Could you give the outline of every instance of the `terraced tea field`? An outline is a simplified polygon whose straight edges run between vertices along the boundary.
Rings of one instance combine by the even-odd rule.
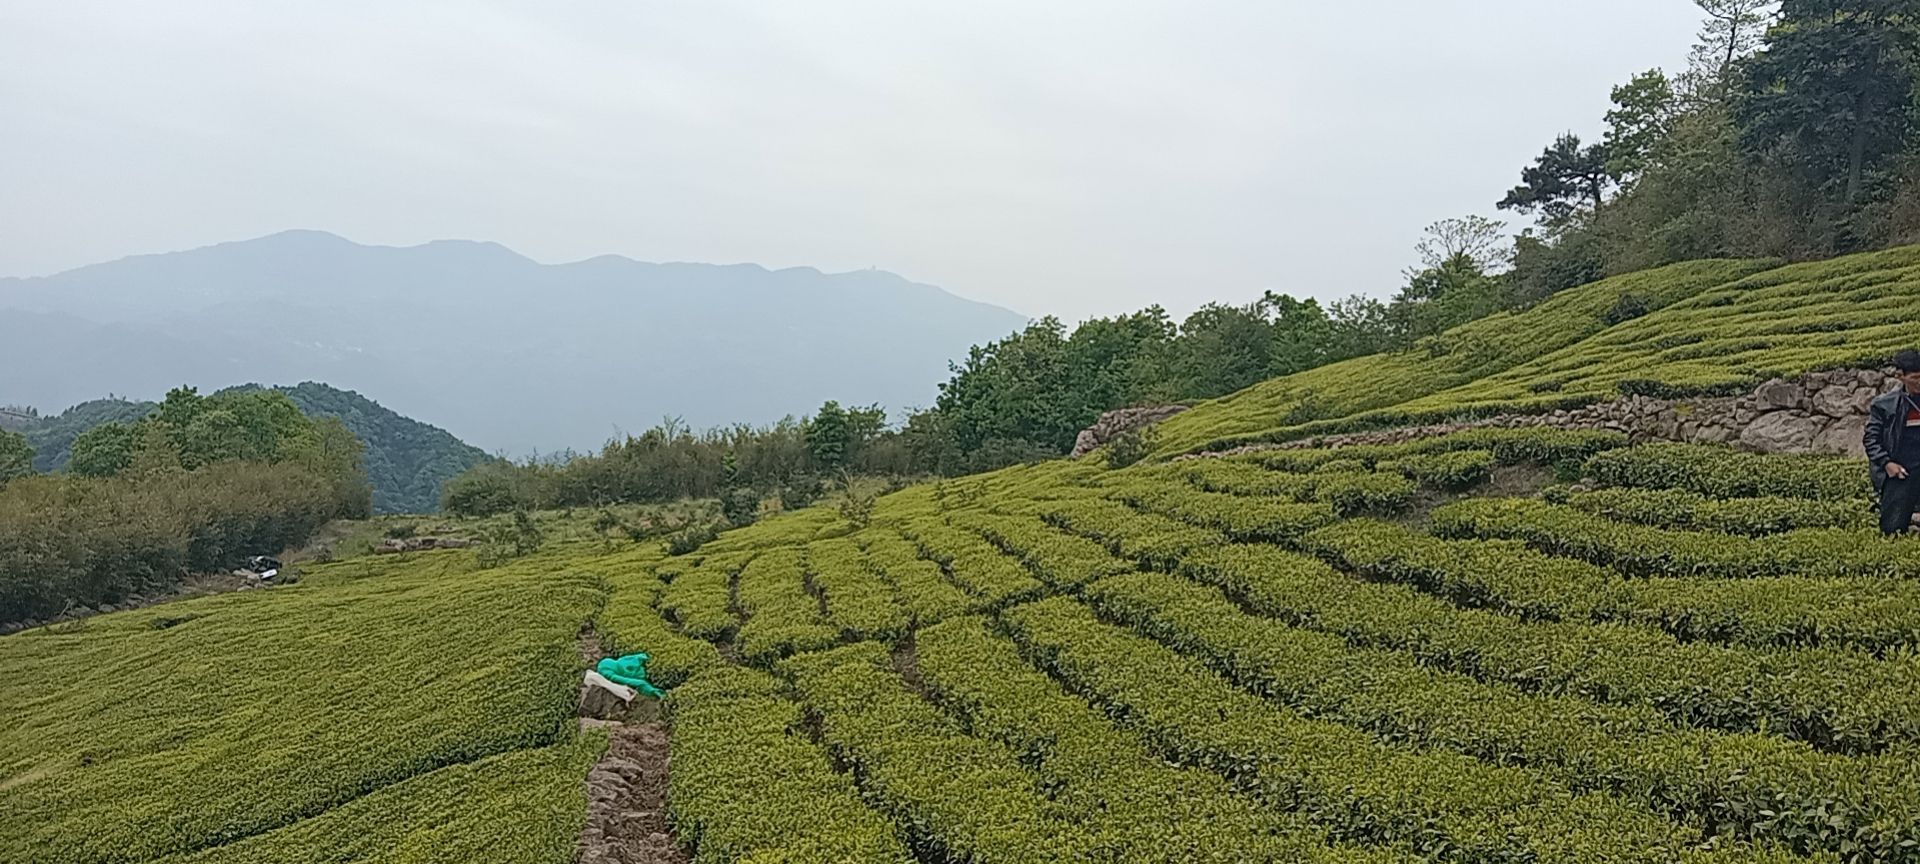
[[[1866,862],[1920,862],[1920,542],[1877,535],[1863,464],[1836,457],[1762,456],[1694,445],[1630,445],[1614,432],[1489,428],[1395,444],[1171,460],[1175,452],[1425,416],[1424,411],[1601,398],[1626,375],[1708,390],[1884,351],[1903,337],[1882,324],[1893,302],[1912,303],[1920,250],[1907,249],[1810,266],[1708,261],[1597,283],[1524,314],[1447,333],[1452,349],[1273,381],[1169,420],[1158,459],[1110,471],[1098,459],[1052,462],[906,488],[855,521],[830,504],[768,518],[679,557],[546,518],[556,539],[535,555],[487,569],[467,549],[351,559],[313,568],[298,585],[166,604],[0,636],[0,862],[573,861],[589,814],[586,780],[608,737],[574,718],[587,627],[607,652],[649,651],[670,727],[666,807],[676,845],[694,862]],[[1627,294],[1651,298],[1647,315],[1608,326],[1597,318]],[[1311,390],[1322,418],[1303,422],[1287,401]],[[1402,379],[1424,371],[1435,393]]]

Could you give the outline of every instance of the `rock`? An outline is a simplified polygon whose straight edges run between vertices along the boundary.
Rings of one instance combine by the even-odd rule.
[[[1814,438],[1824,430],[1825,419],[1816,419],[1788,411],[1776,411],[1759,416],[1741,430],[1738,441],[1743,445],[1765,453],[1806,452],[1812,445]]]
[[[1186,405],[1173,405],[1127,408],[1105,412],[1093,424],[1078,435],[1071,456],[1077,458],[1107,443],[1123,433],[1151,426],[1186,410]]]
[[[1859,417],[1836,420],[1814,438],[1809,448],[1814,452],[1845,454],[1856,458],[1865,459],[1863,436],[1865,420],[1863,415]]]
[[[402,539],[385,539],[372,550],[377,554],[389,554],[438,549],[465,548],[474,545],[472,540],[461,538],[429,537],[417,537]]]
[[[1829,386],[1811,394],[1809,403],[1812,410],[1831,418],[1839,419],[1862,417],[1867,413],[1867,406],[1870,399],[1857,399],[1853,389],[1836,386]]]
[[[605,720],[624,720],[627,716],[628,710],[636,695],[634,690],[611,681],[589,669],[584,675],[579,698],[579,716]]]
[[[1802,405],[1803,393],[1800,387],[1777,378],[1760,385],[1753,394],[1757,408],[1762,411],[1781,409],[1792,409]]]

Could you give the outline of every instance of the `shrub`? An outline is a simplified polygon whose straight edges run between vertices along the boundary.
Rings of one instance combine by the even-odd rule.
[[[838,512],[856,530],[867,528],[872,517],[877,496],[872,493],[859,493],[849,482],[837,506]]]
[[[671,533],[668,537],[665,547],[668,554],[674,556],[683,556],[696,551],[702,546],[718,537],[720,530],[716,524],[703,522],[694,524]]]
[[[517,507],[531,506],[532,502],[519,474],[513,466],[500,462],[490,462],[464,472],[447,481],[442,494],[442,507],[452,514],[471,517],[483,517],[511,511]]]
[[[780,501],[783,510],[799,510],[810,506],[819,499],[824,492],[824,482],[816,475],[806,474],[794,477],[780,488]]]
[[[1644,298],[1631,293],[1621,295],[1618,299],[1602,316],[1602,320],[1610,327],[1647,315],[1651,310],[1650,306]]]
[[[1154,451],[1157,445],[1157,436],[1153,427],[1149,427],[1126,430],[1117,435],[1108,443],[1105,453],[1105,461],[1110,469],[1120,469],[1136,464]]]
[[[292,463],[226,462],[189,472],[179,470],[142,477],[90,478],[56,475],[21,478],[0,489],[0,623],[50,616],[72,606],[91,607],[173,589],[185,573],[229,570],[255,554],[275,554],[304,542],[329,519],[357,514],[365,499],[357,499],[325,475]]]
[[[752,488],[741,486],[734,486],[723,491],[720,500],[721,513],[730,527],[743,527],[751,524],[758,519],[761,502],[759,494]]]

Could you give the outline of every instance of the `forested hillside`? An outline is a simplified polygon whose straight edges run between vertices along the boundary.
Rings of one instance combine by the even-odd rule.
[[[442,484],[464,471],[491,458],[443,430],[400,415],[359,394],[312,381],[296,385],[275,387],[310,417],[337,417],[365,446],[365,464],[377,512],[430,512],[438,508]],[[131,423],[151,413],[159,403],[118,399],[101,399],[82,403],[56,415],[43,415],[22,425],[21,432],[35,450],[34,469],[42,473],[66,470],[71,459],[74,439],[91,428],[110,422]],[[232,391],[257,390],[260,385],[245,385]]]
[[[314,382],[304,382],[298,385],[276,387],[311,417],[336,417],[366,445],[365,466],[373,491],[376,512],[405,513],[431,512],[439,508],[442,487],[447,480],[474,466],[490,461],[491,457],[444,430],[401,415],[357,393]]]

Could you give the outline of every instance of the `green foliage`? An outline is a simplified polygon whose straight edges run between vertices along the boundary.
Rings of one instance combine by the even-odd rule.
[[[1618,488],[1565,494],[1558,503],[1616,520],[1655,527],[1747,536],[1774,534],[1806,528],[1834,528],[1859,529],[1877,527],[1873,508],[1863,500],[1811,500],[1802,498],[1762,497],[1714,499],[1686,490]]]
[[[1012,751],[968,735],[954,720],[907,689],[899,677],[875,664],[886,656],[854,645],[789,666],[802,701],[821,717],[821,737],[865,780],[880,810],[904,826],[913,845],[947,850],[958,860],[1008,861],[1079,860],[1092,842],[1085,827],[1065,817]]]
[[[1105,460],[1109,469],[1120,469],[1138,463],[1154,450],[1156,437],[1153,427],[1129,429],[1116,435],[1105,447]]]
[[[227,571],[254,554],[274,554],[301,543],[331,518],[366,515],[365,486],[343,490],[325,474],[294,464],[226,462],[191,472],[178,471],[139,477],[84,478],[53,475],[19,479],[0,490],[0,623],[52,616],[71,606],[97,606],[170,591],[187,572]]]
[[[665,549],[669,555],[680,556],[691,554],[718,537],[721,530],[720,526],[710,522],[697,522],[674,531],[667,535]]]
[[[889,823],[865,804],[850,775],[835,771],[825,752],[797,732],[804,722],[800,706],[780,696],[780,682],[763,673],[733,667],[705,675],[671,692],[666,704],[674,726],[669,795],[678,837],[695,848],[694,864],[720,864],[737,861],[866,861],[903,864],[914,860]]]
[[[1158,306],[1125,316],[1089,319],[1069,332],[1060,321],[1047,317],[1000,341],[973,348],[965,362],[956,365],[934,408],[909,421],[927,470],[950,474],[993,469],[1068,452],[1078,434],[1103,412],[1127,406],[1221,396],[1275,375],[1289,374],[1383,348],[1390,341],[1386,307],[1357,297],[1324,309],[1315,301],[1270,293],[1242,308],[1209,303],[1175,326]]]
[[[840,514],[854,530],[861,530],[868,526],[871,520],[877,496],[873,492],[858,490],[850,477],[843,486],[842,493],[836,506]]]
[[[804,549],[786,548],[763,553],[746,564],[737,575],[735,601],[746,622],[739,629],[738,640],[742,654],[754,662],[765,664],[794,653],[827,647],[836,643],[840,634],[825,621],[820,602],[808,590],[805,577],[807,564]]]
[[[791,511],[804,509],[810,506],[826,492],[824,482],[816,475],[807,474],[794,477],[780,488],[779,499],[783,510]]]
[[[442,508],[455,515],[474,517],[491,515],[529,506],[533,503],[520,473],[503,462],[488,462],[468,470],[448,480],[442,494]]]
[[[77,437],[98,426],[108,423],[129,425],[145,416],[154,408],[154,403],[102,398],[78,404],[57,415],[40,415],[21,430],[36,449],[35,468],[42,474],[68,469]]]
[[[484,568],[496,567],[513,559],[526,557],[538,551],[545,541],[543,533],[526,510],[517,509],[512,512],[510,520],[492,520],[481,532],[481,541],[475,552],[477,562]]]
[[[733,486],[723,490],[720,500],[722,515],[730,527],[743,527],[751,524],[758,519],[761,506],[761,498],[757,491],[744,486]]]
[[[1544,551],[1587,559],[1636,576],[1700,575],[1727,578],[1779,575],[1846,578],[1889,578],[1920,579],[1920,560],[1907,553],[1904,544],[1887,541],[1871,529],[1804,529],[1753,537],[1670,530],[1620,522],[1542,501],[1487,499],[1456,502],[1433,513],[1435,533],[1522,540]]]
[[[132,427],[118,422],[109,422],[94,427],[78,435],[71,444],[72,455],[69,464],[69,470],[79,476],[102,477],[115,475],[129,467],[133,460],[134,441]]]
[[[562,788],[561,797],[527,814],[508,814],[467,797],[503,781],[478,759],[569,742],[577,729],[572,706],[578,679],[577,630],[602,597],[593,582],[530,569],[495,573],[485,580],[441,580],[411,576],[243,592],[179,602],[164,611],[180,623],[156,630],[153,611],[130,612],[0,638],[0,697],[13,721],[0,731],[0,764],[13,766],[0,796],[0,859],[50,862],[123,862],[207,850],[211,860],[270,860],[269,849],[306,861],[305,851],[353,846],[353,837],[298,828],[313,817],[341,830],[364,824],[369,849],[391,842],[446,849],[502,833],[457,811],[414,809],[454,801],[518,828],[519,836],[483,856],[519,849],[549,861],[570,848],[585,810],[577,773],[588,755],[571,750],[538,772],[546,789]],[[386,788],[388,809],[362,796]]]
[[[1832,501],[1865,500],[1872,498],[1871,485],[1860,462],[1842,457],[1762,455],[1703,445],[1657,444],[1602,453],[1586,461],[1584,471],[1603,485],[1649,489],[1667,489],[1691,492],[1710,498],[1723,499],[1764,496]]]
[[[305,414],[316,419],[336,418],[365,445],[365,472],[372,487],[374,510],[383,513],[431,512],[440,506],[442,486],[450,479],[475,466],[491,461],[483,451],[466,443],[442,429],[405,417],[355,392],[342,390],[314,382],[305,382],[298,385],[273,389],[284,394]]]
[[[1604,144],[1583,146],[1578,136],[1568,133],[1561,135],[1537,157],[1533,165],[1523,170],[1521,185],[1511,190],[1497,205],[1502,209],[1515,209],[1525,213],[1540,212],[1550,221],[1563,222],[1575,216],[1584,207],[1598,210],[1615,179],[1608,168],[1609,150]]]
[[[1235,791],[1226,779],[1202,768],[1168,766],[1148,739],[1113,725],[1096,709],[1023,660],[1013,642],[991,634],[983,620],[967,617],[922,630],[916,640],[919,671],[938,702],[960,717],[974,735],[993,739],[1019,754],[1068,819],[1086,827],[1098,847],[1139,855],[1145,850],[1166,860],[1294,861],[1298,862],[1391,860],[1392,852],[1330,847],[1325,836],[1296,815],[1267,810]]]
[[[1381,459],[1376,464],[1376,470],[1384,473],[1397,472],[1423,486],[1446,492],[1460,492],[1487,481],[1496,462],[1495,454],[1488,450],[1456,450],[1449,452],[1414,454],[1392,459]]]
[[[695,432],[673,418],[643,433],[608,442],[597,455],[567,454],[515,464],[497,460],[478,464],[447,481],[443,504],[450,511],[468,515],[505,511],[516,505],[537,509],[656,503],[734,495],[743,506],[749,490],[781,490],[788,509],[800,509],[817,499],[822,488],[819,477],[846,474],[865,477],[892,476],[914,472],[908,432],[885,428],[886,415],[879,405],[847,409],[829,401],[818,418],[786,419],[767,427],[736,426]],[[734,510],[734,517],[745,518],[745,510]]]
[[[1559,293],[1522,312],[1501,312],[1448,330],[1432,340],[1445,351],[1379,354],[1335,363],[1290,376],[1273,379],[1227,397],[1201,404],[1159,424],[1160,455],[1303,438],[1318,434],[1458,419],[1463,415],[1549,409],[1611,398],[1611,385],[1620,378],[1641,377],[1664,362],[1641,328],[1659,328],[1659,336],[1722,332],[1720,321],[1691,313],[1674,314],[1669,307],[1711,294],[1768,267],[1768,262],[1702,261],[1621,276]],[[1746,358],[1729,357],[1727,362],[1688,362],[1675,369],[1677,380],[1711,370],[1723,381],[1747,379],[1729,372]],[[1643,300],[1652,313],[1613,328],[1603,318],[1627,294]],[[1797,283],[1772,292],[1816,296],[1816,284]],[[1544,395],[1531,387],[1544,379],[1556,382],[1559,388]],[[1751,292],[1725,293],[1738,302],[1762,300]],[[1811,273],[1785,275],[1818,278],[1818,267]],[[1752,336],[1752,329],[1727,331]],[[1822,312],[1839,313],[1839,303]],[[1891,269],[1897,262],[1873,262]],[[1616,340],[1605,336],[1623,330]]]
[[[35,451],[25,436],[8,430],[0,429],[0,487],[4,487],[8,481],[34,473]]]
[[[606,747],[605,735],[596,733],[546,747],[515,750],[411,777],[289,826],[195,854],[157,859],[163,864],[272,864],[291,861],[460,861],[478,864],[568,864],[575,859],[577,837],[588,807],[582,778]]]
[[[1494,766],[1445,751],[1390,747],[1355,728],[1301,715],[1234,686],[1199,661],[1099,621],[1090,612],[1062,597],[1018,607],[1005,616],[1016,638],[1049,671],[1158,744],[1159,751],[1177,765],[1215,767],[1272,803],[1284,801],[1338,836],[1378,843],[1402,843],[1436,858],[1441,849],[1457,849],[1473,860],[1628,858],[1687,843],[1689,831],[1599,792],[1575,798],[1533,769]]]

